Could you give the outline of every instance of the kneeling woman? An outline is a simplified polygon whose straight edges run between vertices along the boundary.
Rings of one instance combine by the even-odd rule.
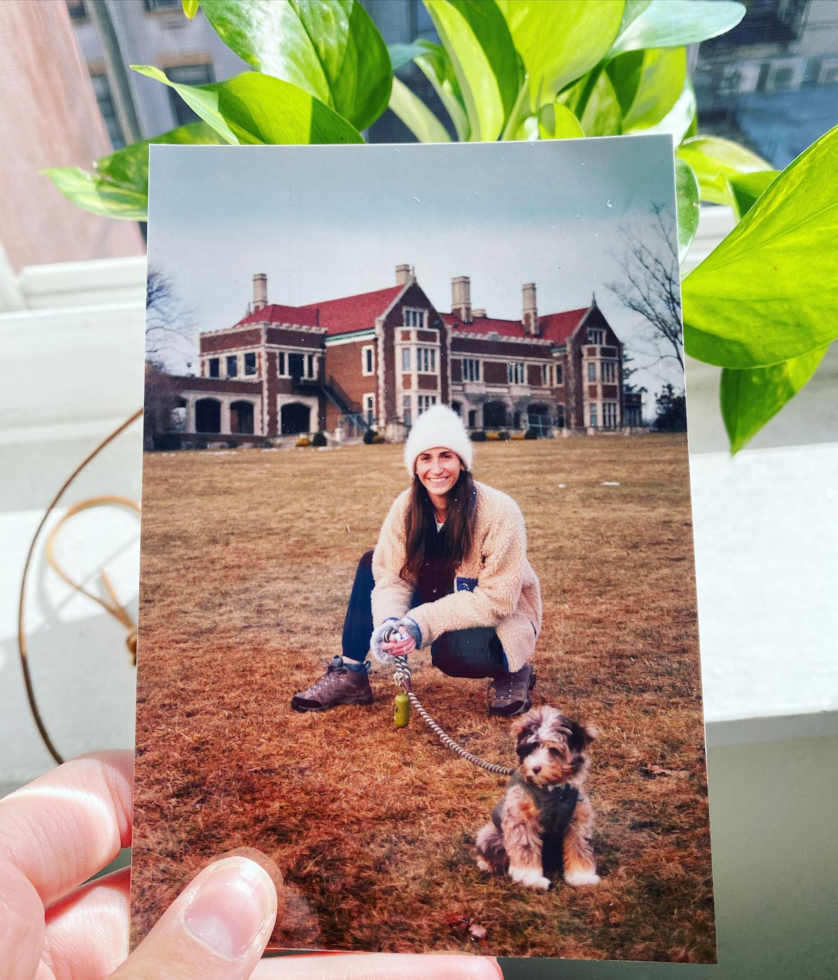
[[[297,711],[324,710],[343,704],[367,704],[372,701],[367,654],[370,649],[380,662],[430,646],[433,665],[452,677],[491,678],[488,693],[489,712],[510,717],[528,710],[535,676],[529,663],[540,630],[542,609],[539,582],[526,557],[526,530],[520,508],[509,495],[472,480],[471,471],[473,446],[459,416],[446,406],[434,406],[419,417],[405,445],[404,459],[413,484],[395,500],[383,525],[375,550],[364,555],[359,565],[344,624],[342,657],[338,655],[309,689],[293,697],[292,706]],[[390,639],[395,627],[407,639]]]

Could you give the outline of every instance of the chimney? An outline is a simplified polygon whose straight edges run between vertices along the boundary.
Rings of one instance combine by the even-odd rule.
[[[536,298],[536,283],[523,284],[523,308],[522,323],[527,333],[532,336],[539,336],[540,332],[537,309]]]
[[[452,313],[465,323],[470,323],[472,320],[472,314],[470,294],[470,278],[467,276],[460,276],[452,279]]]
[[[486,310],[482,309],[474,308],[472,311],[473,318],[486,318]]]
[[[396,266],[396,284],[401,286],[406,284],[415,278],[413,268],[408,264],[401,264]]]
[[[267,276],[263,273],[253,275],[253,312],[263,309],[267,304]]]

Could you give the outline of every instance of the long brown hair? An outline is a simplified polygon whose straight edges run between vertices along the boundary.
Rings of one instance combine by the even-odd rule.
[[[465,559],[472,549],[473,541],[473,517],[471,510],[474,493],[474,482],[470,472],[462,469],[457,484],[448,492],[448,504],[444,527],[439,533],[444,534],[445,555],[447,559],[446,578],[452,578],[455,570]],[[435,511],[427,490],[415,474],[405,517],[406,543],[406,559],[400,571],[400,578],[415,584],[426,561],[426,544],[431,534],[436,534]]]

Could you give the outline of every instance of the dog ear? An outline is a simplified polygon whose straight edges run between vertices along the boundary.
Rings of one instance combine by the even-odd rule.
[[[599,735],[599,731],[594,725],[584,725],[579,727],[581,727],[581,731],[586,745],[587,745],[596,740]]]
[[[539,719],[535,717],[535,712],[531,711],[519,717],[512,723],[511,728],[512,733],[519,742],[524,738],[528,737],[536,731],[539,725]]]
[[[571,734],[568,740],[569,747],[574,751],[583,751],[592,742],[596,739],[599,733],[597,729],[591,725],[584,725],[574,721],[569,721]]]

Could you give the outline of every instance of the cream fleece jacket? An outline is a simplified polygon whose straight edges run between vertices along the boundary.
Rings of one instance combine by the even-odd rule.
[[[415,621],[421,633],[420,648],[428,647],[445,632],[486,626],[495,628],[506,655],[510,671],[517,671],[531,658],[542,623],[542,606],[539,581],[526,557],[526,531],[522,514],[516,502],[507,494],[477,482],[477,495],[474,514],[475,528],[473,550],[456,570],[453,593],[410,609],[413,587],[398,575],[405,559],[405,515],[411,490],[404,491],[393,504],[382,527],[373,557],[374,589],[372,593],[373,619],[376,627],[391,617],[401,618],[406,615]]]

